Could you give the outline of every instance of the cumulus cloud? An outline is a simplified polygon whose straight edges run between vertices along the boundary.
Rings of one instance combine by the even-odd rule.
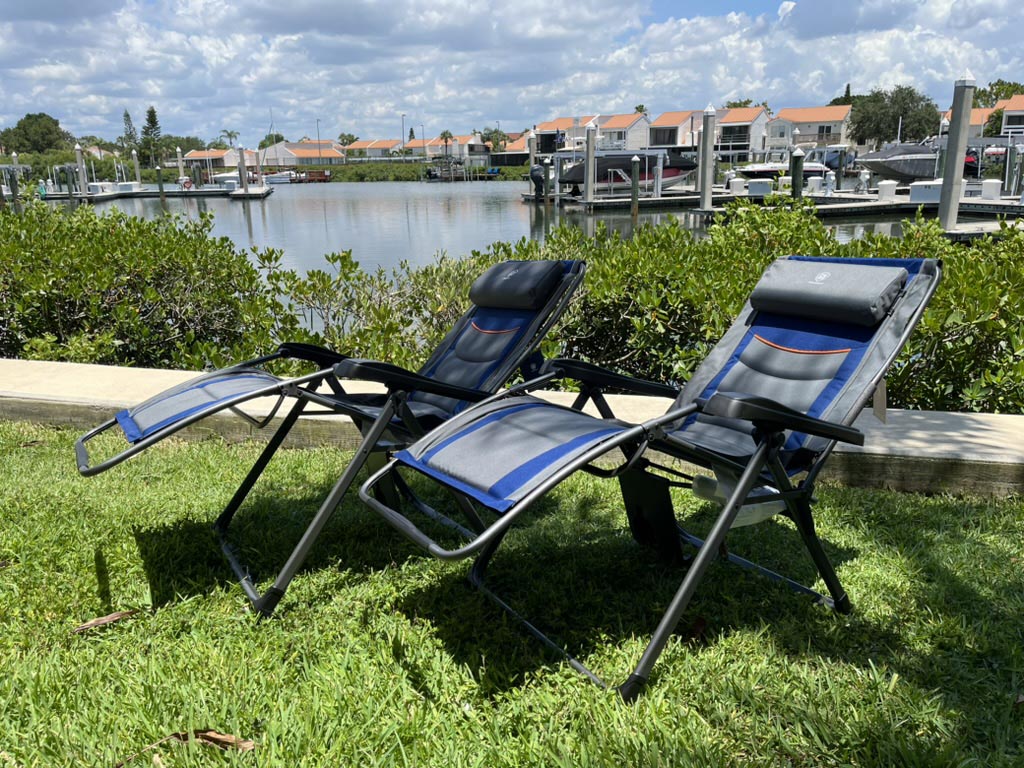
[[[446,128],[457,134],[500,123],[507,130],[517,130],[560,115],[627,112],[640,102],[653,114],[743,98],[766,100],[775,108],[824,104],[850,84],[854,92],[907,83],[946,103],[954,81],[968,67],[982,85],[997,78],[1020,80],[1023,69],[1018,39],[1024,16],[1019,0],[763,0],[733,5],[736,10],[685,0],[576,0],[572,3],[522,0],[511,6],[456,0],[393,0],[385,6],[371,0],[238,0],[100,0],[87,4],[56,0],[19,3],[0,23],[0,128],[11,125],[27,113],[45,111],[76,135],[119,136],[125,108],[141,126],[148,105],[156,106],[164,132],[213,139],[225,128],[240,131],[242,143],[252,146],[265,134],[272,109],[276,129],[292,139],[315,134],[318,118],[322,137],[348,131],[364,137],[398,137],[402,123],[434,136]]]

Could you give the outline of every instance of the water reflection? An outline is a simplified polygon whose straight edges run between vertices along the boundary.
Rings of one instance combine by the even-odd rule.
[[[285,265],[303,271],[324,266],[323,254],[349,249],[364,268],[393,267],[404,259],[415,265],[429,263],[441,251],[457,256],[484,249],[496,241],[545,240],[556,227],[566,224],[578,227],[592,237],[600,222],[629,239],[635,228],[629,211],[609,212],[595,216],[556,207],[521,202],[522,194],[529,192],[525,183],[492,181],[439,184],[417,182],[287,185],[276,185],[274,194],[263,200],[239,201],[222,198],[166,198],[165,209],[195,220],[205,211],[214,214],[213,235],[228,237],[240,248],[281,248]],[[874,230],[899,236],[899,221],[829,224],[838,239],[844,242]],[[639,214],[638,224],[658,224],[676,218],[700,237],[704,231],[703,218],[687,212],[658,211]],[[151,218],[161,215],[160,199],[122,199],[96,205],[100,209],[113,206],[140,217]]]

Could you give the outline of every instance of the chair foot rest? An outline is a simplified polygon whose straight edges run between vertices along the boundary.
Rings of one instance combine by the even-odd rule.
[[[646,684],[647,679],[635,674],[631,674],[626,681],[617,687],[618,692],[625,703],[631,703],[635,701],[642,691]]]

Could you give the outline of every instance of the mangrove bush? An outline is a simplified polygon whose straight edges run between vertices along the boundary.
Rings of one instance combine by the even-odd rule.
[[[211,235],[211,219],[141,221],[116,212],[99,214],[87,207],[70,213],[35,203],[22,216],[0,211],[0,355],[165,367],[201,368],[251,356],[286,340],[322,343],[347,353],[417,367],[465,307],[469,283],[485,268],[503,259],[586,258],[589,268],[584,288],[544,347],[544,353],[576,356],[641,377],[682,383],[735,317],[764,267],[777,256],[796,253],[841,256],[932,257],[944,260],[946,278],[888,381],[889,402],[898,407],[1021,413],[1024,403],[1024,232],[1011,228],[967,245],[950,243],[936,222],[919,218],[905,223],[902,238],[873,235],[841,245],[805,204],[779,200],[766,207],[735,205],[699,240],[676,221],[639,228],[629,240],[601,226],[591,238],[572,226],[556,229],[544,241],[500,242],[457,259],[441,253],[428,267],[401,264],[391,271],[366,272],[348,251],[326,255],[323,268],[303,274],[281,268],[281,254],[271,249],[246,253]]]

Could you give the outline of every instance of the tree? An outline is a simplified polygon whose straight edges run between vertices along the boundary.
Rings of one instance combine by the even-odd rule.
[[[283,134],[274,132],[272,133],[268,133],[259,143],[258,148],[262,149],[278,143],[287,141]]]
[[[411,141],[415,140],[415,135],[414,128],[410,127],[408,136],[408,140]]]
[[[142,155],[149,157],[150,167],[156,167],[160,148],[160,143],[161,131],[155,107],[151,105],[147,108],[146,121],[142,130],[140,146]]]
[[[648,113],[647,112],[646,106],[642,103],[641,103],[634,106],[634,113],[644,114]]]
[[[234,141],[239,137],[239,132],[234,130],[222,129],[219,136],[225,139],[230,147],[234,147]]]
[[[448,129],[444,129],[439,135],[439,139],[443,141],[445,146],[445,152],[446,158],[448,155],[449,142],[454,139],[453,135]]]
[[[123,132],[117,141],[125,157],[129,156],[132,150],[139,151],[139,137],[129,112],[125,109],[123,115]]]
[[[902,85],[889,90],[873,89],[868,95],[854,98],[850,119],[851,134],[857,143],[865,143],[872,140],[881,141],[890,141],[898,138],[903,141],[916,141],[937,133],[939,122],[939,112],[936,103],[930,98],[910,86]]]
[[[1004,109],[995,109],[987,120],[983,130],[983,136],[988,137],[996,137],[1001,135],[1004,112]]]
[[[206,143],[206,149],[215,150],[225,150],[230,149],[225,141],[219,137],[218,137]]]
[[[745,99],[731,100],[726,102],[724,106],[728,109],[739,108],[747,108],[755,106],[759,106],[765,109],[768,114],[771,115],[772,111],[768,104],[767,99],[757,104],[756,105],[750,97]]]
[[[974,107],[990,108],[995,106],[998,101],[1011,98],[1015,95],[1024,93],[1024,84],[997,79],[984,88],[976,89],[974,96]]]
[[[63,130],[56,119],[44,113],[25,114],[14,127],[4,132],[2,142],[8,152],[12,151],[38,153],[60,149],[68,149],[74,142],[73,137]]]
[[[338,137],[338,143],[342,146],[348,146],[355,143],[359,140],[357,136],[351,133],[341,132]]]
[[[852,105],[857,97],[853,96],[851,93],[851,88],[849,83],[847,82],[843,96],[834,98],[829,102],[829,106],[842,105]]]
[[[491,144],[492,151],[497,152],[503,151],[508,142],[508,136],[504,132],[497,128],[487,128],[479,132],[483,142]]]

